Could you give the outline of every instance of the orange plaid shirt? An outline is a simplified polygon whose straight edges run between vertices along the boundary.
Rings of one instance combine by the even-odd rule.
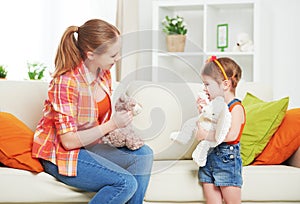
[[[35,158],[41,158],[49,161],[57,165],[60,174],[68,176],[77,176],[77,160],[80,149],[68,150],[64,149],[60,141],[59,135],[69,132],[74,132],[90,128],[98,125],[98,106],[92,94],[96,83],[102,87],[109,96],[111,96],[111,78],[110,71],[100,71],[97,79],[93,79],[91,74],[82,62],[79,66],[67,73],[53,79],[50,83],[48,91],[48,99],[44,102],[43,117],[39,122],[35,131],[32,152],[32,156]],[[111,112],[111,107],[110,110],[102,119],[101,123],[109,119]]]

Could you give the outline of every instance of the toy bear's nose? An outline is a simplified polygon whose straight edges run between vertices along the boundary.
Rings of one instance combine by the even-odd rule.
[[[240,46],[239,42],[238,44],[237,42],[237,46]]]

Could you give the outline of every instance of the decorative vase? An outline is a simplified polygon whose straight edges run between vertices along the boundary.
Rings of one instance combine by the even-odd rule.
[[[168,35],[166,36],[167,48],[168,52],[183,52],[185,47],[186,37],[186,35]]]

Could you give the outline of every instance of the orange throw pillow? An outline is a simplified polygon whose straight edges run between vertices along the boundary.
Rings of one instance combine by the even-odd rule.
[[[0,162],[6,166],[19,169],[27,170],[35,172],[40,172],[44,170],[41,164],[38,159],[32,158],[31,153],[33,138],[34,133],[24,123],[14,116],[12,114],[4,112],[0,112]]]
[[[252,164],[255,165],[278,164],[280,164],[285,161],[299,148],[300,144],[300,107],[295,109],[291,109],[287,111],[285,116],[281,124],[267,145],[259,156],[255,160]]]

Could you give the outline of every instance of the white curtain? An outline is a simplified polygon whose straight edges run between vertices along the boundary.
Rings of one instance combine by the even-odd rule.
[[[122,50],[122,58],[116,65],[116,80],[119,81],[129,75],[137,69],[137,61],[138,59],[137,54],[133,54],[134,50],[138,48],[138,37],[139,15],[138,9],[139,7],[139,0],[118,0],[117,5],[117,9],[116,24],[120,31],[122,36],[123,45]]]

